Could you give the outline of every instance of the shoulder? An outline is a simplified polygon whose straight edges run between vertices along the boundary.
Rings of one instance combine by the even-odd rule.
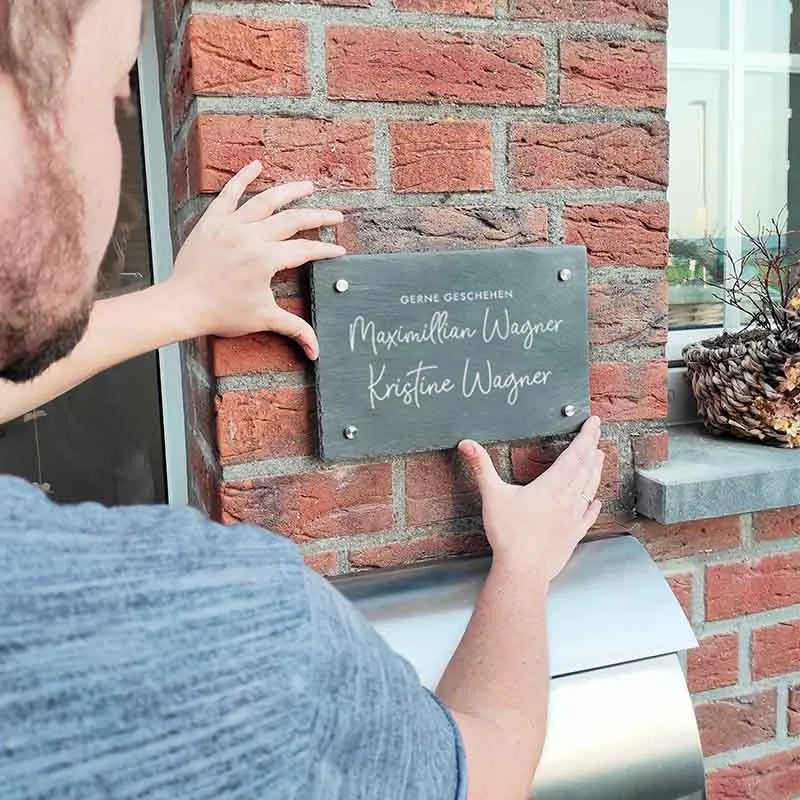
[[[0,721],[0,741],[12,742],[9,761],[0,778],[0,797],[49,797],[57,788],[85,798],[100,797],[99,785],[115,796],[126,797],[132,785],[162,787],[143,796],[150,798],[205,795],[222,796],[235,784],[248,796],[292,797],[309,769],[309,743],[314,703],[310,663],[311,619],[303,561],[294,544],[254,527],[214,525],[190,509],[154,508],[108,509],[93,505],[57,507],[25,483],[0,478],[0,607],[6,608],[0,650],[9,656],[0,661],[0,705],[7,709]],[[62,748],[65,737],[73,743],[67,755]]]
[[[260,576],[280,573],[303,591],[302,559],[296,546],[289,540],[252,526],[224,526],[211,522],[199,512],[188,507],[142,506],[108,508],[97,504],[59,505],[51,502],[35,487],[18,479],[0,478],[0,538],[6,558],[12,552],[16,559],[37,558],[46,566],[83,559],[88,551],[93,554],[93,569],[116,568],[133,575],[157,566],[160,572],[177,572],[188,573],[201,568],[236,569],[251,568],[251,574],[240,572],[239,578],[258,580]]]

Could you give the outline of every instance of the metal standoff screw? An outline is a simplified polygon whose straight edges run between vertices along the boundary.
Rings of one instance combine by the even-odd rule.
[[[567,404],[562,408],[562,412],[563,416],[568,417],[573,417],[577,412],[577,407],[571,404]]]
[[[566,269],[561,269],[558,273],[558,277],[559,281],[565,282],[570,280],[572,276],[572,273],[570,269],[564,268]]]
[[[357,427],[353,425],[349,425],[345,427],[343,433],[345,438],[349,440],[354,440],[358,435],[359,431]]]
[[[349,287],[349,282],[345,279],[338,279],[334,285],[334,288],[337,293],[343,293],[348,291]]]

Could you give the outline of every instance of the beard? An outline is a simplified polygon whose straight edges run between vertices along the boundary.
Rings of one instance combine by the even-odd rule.
[[[25,382],[38,376],[54,363],[70,354],[85,333],[95,296],[94,287],[86,289],[87,259],[83,242],[84,219],[83,202],[73,173],[64,154],[41,134],[32,132],[34,142],[33,175],[26,176],[24,193],[8,217],[0,220],[0,379],[16,382]]]

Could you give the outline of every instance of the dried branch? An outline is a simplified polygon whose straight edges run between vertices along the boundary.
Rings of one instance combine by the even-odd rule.
[[[784,209],[767,225],[763,225],[759,216],[756,231],[752,232],[740,223],[736,230],[746,243],[748,247],[737,260],[730,252],[717,247],[713,240],[709,240],[710,251],[727,263],[726,278],[722,284],[705,278],[704,283],[717,291],[715,298],[738,310],[749,320],[744,329],[753,327],[782,330],[792,323],[798,312],[798,294],[800,290],[800,250],[791,250],[788,246],[789,238],[787,228],[788,217]]]

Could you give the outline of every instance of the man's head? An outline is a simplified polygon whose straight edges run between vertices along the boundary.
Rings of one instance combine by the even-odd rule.
[[[0,255],[0,379],[27,380],[71,351],[85,330],[94,296],[96,276],[115,223],[120,192],[121,152],[115,124],[116,103],[129,95],[128,76],[137,56],[142,0],[0,0]]]

